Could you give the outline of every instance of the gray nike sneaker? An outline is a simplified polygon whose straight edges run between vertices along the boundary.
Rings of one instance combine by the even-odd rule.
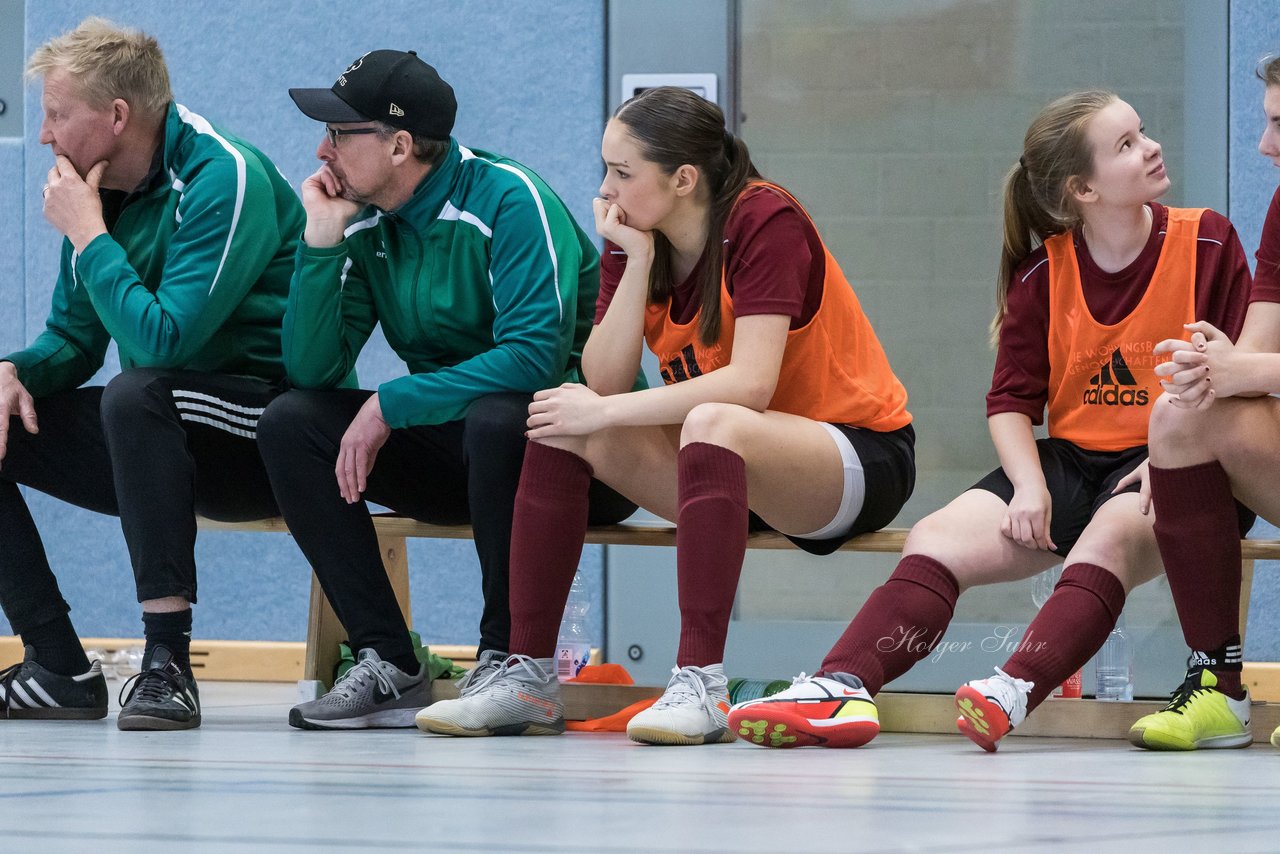
[[[341,677],[330,691],[318,699],[294,707],[289,714],[289,724],[296,728],[317,730],[413,727],[415,714],[430,702],[430,684],[426,678],[426,667],[422,664],[416,674],[406,674],[390,663],[382,660],[372,648],[366,648],[359,651],[357,664]]]
[[[552,658],[535,659],[522,655],[512,655],[481,679],[472,681],[458,699],[441,701],[419,712],[415,722],[422,731],[459,736],[558,735],[565,731],[564,708]]]

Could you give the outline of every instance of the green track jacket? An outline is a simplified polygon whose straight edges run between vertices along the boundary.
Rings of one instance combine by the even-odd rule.
[[[391,347],[407,365],[411,375],[384,383],[377,389],[384,420],[395,428],[460,420],[473,400],[494,392],[532,391],[579,379],[578,368],[582,347],[591,329],[598,284],[598,252],[555,194],[534,172],[507,158],[462,147],[453,139],[449,153],[424,179],[408,202],[394,213],[368,207],[353,219],[341,244],[323,248],[300,246],[284,324],[284,360],[291,382],[301,388],[330,388],[342,385],[377,322]]]
[[[117,341],[121,366],[184,369],[278,379],[284,375],[280,352],[280,329],[295,252],[306,219],[297,196],[275,166],[257,149],[214,128],[207,120],[178,104],[170,104],[164,127],[161,176],[142,191],[126,196],[117,214],[108,213],[108,234],[98,236],[78,255],[68,239],[63,242],[60,271],[45,329],[28,348],[2,358],[15,364],[22,382],[35,398],[81,385],[100,368],[110,339]]]

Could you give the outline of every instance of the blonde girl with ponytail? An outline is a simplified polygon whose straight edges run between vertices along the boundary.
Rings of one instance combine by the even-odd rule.
[[[735,707],[729,719],[741,738],[768,746],[857,746],[879,732],[872,699],[881,688],[931,654],[949,626],[958,596],[971,587],[1028,578],[1060,562],[1066,564],[1060,582],[1007,662],[990,677],[967,682],[956,694],[958,729],[988,751],[1099,649],[1114,626],[1130,590],[1161,573],[1146,488],[1146,424],[1161,388],[1154,372],[1153,344],[1195,319],[1211,318],[1236,335],[1249,289],[1249,269],[1230,222],[1212,211],[1168,208],[1155,201],[1171,187],[1160,144],[1146,136],[1136,110],[1109,91],[1083,91],[1048,104],[1032,122],[1004,185],[1004,233],[992,334],[998,353],[986,411],[1000,467],[911,529],[901,561],[887,582],[875,590],[816,672],[779,695]],[[1048,438],[1037,440],[1032,431],[1048,413]]]

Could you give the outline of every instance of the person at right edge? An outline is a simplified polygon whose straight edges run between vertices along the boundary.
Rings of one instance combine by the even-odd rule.
[[[1165,390],[1152,415],[1150,480],[1156,515],[1155,531],[1184,637],[1191,650],[1184,680],[1164,710],[1141,718],[1131,728],[1128,739],[1137,746],[1157,750],[1245,747],[1252,743],[1249,695],[1241,681],[1243,660],[1240,628],[1241,548],[1233,514],[1240,501],[1271,522],[1280,521],[1280,401],[1271,396],[1280,390],[1280,189],[1272,199],[1262,230],[1251,301],[1238,342],[1206,322],[1187,325],[1188,338],[1160,341],[1155,352],[1165,360],[1156,367]],[[1262,62],[1256,74],[1265,84],[1263,106],[1267,123],[1258,150],[1280,167],[1280,57]],[[1279,728],[1270,738],[1280,748]]]

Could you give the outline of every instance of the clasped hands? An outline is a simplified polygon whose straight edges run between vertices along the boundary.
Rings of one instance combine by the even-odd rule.
[[[1167,360],[1159,363],[1154,370],[1171,404],[1184,409],[1207,409],[1218,396],[1228,397],[1246,390],[1239,386],[1240,378],[1237,366],[1237,352],[1235,346],[1225,334],[1206,321],[1184,325],[1191,333],[1187,340],[1165,339],[1157,344],[1153,351],[1156,356],[1166,356]]]

